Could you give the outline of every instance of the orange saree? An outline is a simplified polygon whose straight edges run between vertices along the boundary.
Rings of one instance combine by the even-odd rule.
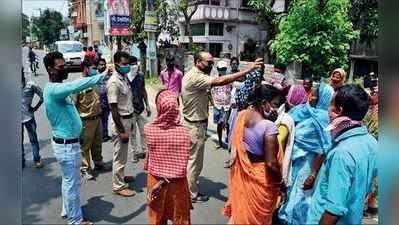
[[[248,157],[243,141],[245,125],[249,117],[249,110],[244,110],[239,113],[235,125],[232,136],[232,159],[233,163],[230,170],[229,187],[229,197],[223,210],[223,214],[230,218],[230,224],[271,224],[276,202],[279,195],[279,188],[273,181],[270,173],[266,170],[264,162],[252,163]]]

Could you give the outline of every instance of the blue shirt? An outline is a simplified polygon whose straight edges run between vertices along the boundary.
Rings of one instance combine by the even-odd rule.
[[[306,224],[319,224],[322,214],[326,211],[339,217],[337,224],[361,224],[363,216],[364,203],[367,194],[373,192],[373,179],[376,174],[377,141],[368,132],[365,126],[350,129],[337,137],[334,141],[332,150],[328,153],[327,157],[320,171],[319,178],[308,214]]]
[[[47,83],[44,89],[44,103],[47,117],[50,122],[52,129],[52,135],[58,138],[69,139],[77,138],[81,135],[82,124],[81,119],[77,110],[70,96],[72,94],[78,93],[104,80],[108,79],[108,76],[104,74],[81,79],[70,82],[64,83]]]

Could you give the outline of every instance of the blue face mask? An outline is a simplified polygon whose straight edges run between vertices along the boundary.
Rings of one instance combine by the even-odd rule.
[[[93,76],[97,75],[97,70],[94,68],[90,67],[89,70],[88,74],[90,77]]]
[[[130,65],[122,65],[121,67],[120,65],[118,70],[120,73],[125,75],[129,73],[131,69]]]

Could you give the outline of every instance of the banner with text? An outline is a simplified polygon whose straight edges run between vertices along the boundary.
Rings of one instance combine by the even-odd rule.
[[[109,29],[109,34],[113,36],[127,36],[131,35],[131,30],[129,26],[130,24],[129,4],[129,0],[108,0],[108,7],[107,7],[109,19],[109,25],[108,23]]]

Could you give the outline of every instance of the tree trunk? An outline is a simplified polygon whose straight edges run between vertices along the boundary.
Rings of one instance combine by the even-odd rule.
[[[186,27],[188,34],[189,42],[188,49],[191,50],[193,45],[193,38],[191,26],[190,24],[190,20],[187,21],[186,19]]]

